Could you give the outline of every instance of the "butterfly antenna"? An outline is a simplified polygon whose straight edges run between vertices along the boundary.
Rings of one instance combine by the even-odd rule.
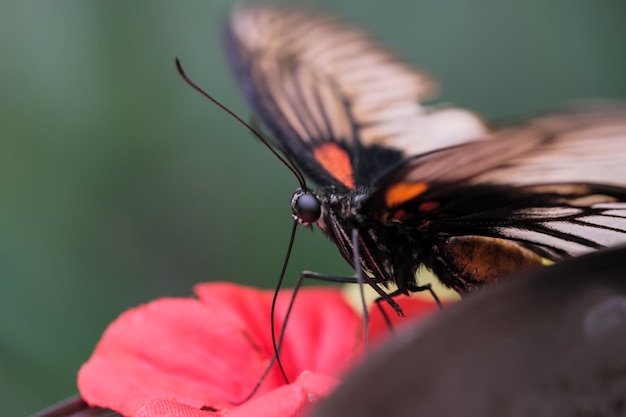
[[[274,150],[278,149],[282,158],[286,160],[300,175],[299,180],[302,176],[297,168],[295,163],[288,153],[280,146],[272,143],[272,147]],[[255,135],[260,135],[264,138],[266,142],[270,143],[271,141],[267,139],[263,132],[258,118],[253,116],[249,123],[253,130],[256,132]],[[304,190],[309,189],[304,185],[304,178],[300,183],[301,188]]]
[[[290,383],[280,360],[280,351],[279,346],[282,342],[285,327],[287,323],[287,316],[283,325],[283,335],[282,333],[279,342],[277,345],[275,320],[277,299],[281,287],[284,280],[284,278],[289,261],[295,239],[295,235],[298,227],[298,222],[294,221],[291,232],[288,246],[281,270],[273,296],[271,307],[271,335],[275,358],[286,383]]]
[[[180,61],[176,56],[175,60],[175,64],[178,72],[182,79],[191,87],[232,117],[249,130],[275,157],[293,173],[300,185],[300,188],[307,189],[305,180],[303,176],[295,167],[295,166],[291,160],[286,158],[275,150],[273,146],[258,132],[253,127],[200,87],[186,75],[181,65]]]
[[[243,404],[253,397],[260,387],[275,363],[277,364],[283,377],[284,381],[288,384],[289,380],[280,359],[280,349],[282,345],[289,316],[291,312],[296,294],[300,287],[301,281],[295,288],[290,303],[288,307],[283,326],[277,340],[276,333],[277,333],[275,320],[277,300],[284,278],[292,250],[295,239],[295,235],[299,224],[295,220],[290,235],[289,242],[286,254],[273,296],[271,306],[271,336],[274,355],[253,389],[245,398],[238,403],[238,405]]]
[[[182,79],[191,87],[228,114],[249,130],[272,154],[293,173],[299,183],[301,189],[305,190],[307,189],[305,180],[291,159],[282,155],[253,127],[200,87],[187,76],[183,69],[179,59],[175,57],[175,64],[178,72]],[[274,356],[270,363],[253,390],[244,401],[245,402],[257,392],[263,381],[267,376],[274,363],[277,364],[286,383],[290,382],[289,381],[280,359],[280,347],[284,334],[284,325],[281,331],[280,340],[276,339],[276,327],[275,322],[277,298],[282,285],[292,250],[298,223],[294,222],[287,251],[273,297],[271,307],[271,333]],[[288,319],[285,318],[285,326]],[[291,304],[288,310],[291,311]]]

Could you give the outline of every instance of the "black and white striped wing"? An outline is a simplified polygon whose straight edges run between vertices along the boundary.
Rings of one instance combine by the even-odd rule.
[[[235,10],[227,24],[225,38],[227,52],[239,84],[248,100],[279,145],[317,185],[351,189],[357,185],[369,185],[384,172],[407,157],[482,136],[486,129],[480,120],[469,112],[458,109],[426,110],[419,102],[434,95],[436,84],[424,73],[403,62],[363,32],[331,16],[316,12],[268,6],[245,6]]]
[[[608,109],[547,116],[533,120],[523,125],[501,129],[486,140],[468,143],[414,158],[396,173],[387,178],[370,200],[370,208],[387,221],[402,223],[444,236],[481,236],[509,239],[541,251],[542,255],[555,260],[626,242],[626,106]]]

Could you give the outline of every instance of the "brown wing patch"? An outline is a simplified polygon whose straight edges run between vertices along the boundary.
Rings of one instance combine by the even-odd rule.
[[[515,242],[503,239],[474,236],[463,236],[453,238],[443,246],[442,251],[446,260],[448,269],[452,275],[457,275],[468,278],[476,283],[485,284],[493,283],[507,275],[531,267],[544,265],[543,258]]]
[[[353,170],[349,155],[347,152],[335,143],[330,142],[321,145],[314,149],[313,154],[316,161],[330,174],[340,182],[349,188],[354,188]]]

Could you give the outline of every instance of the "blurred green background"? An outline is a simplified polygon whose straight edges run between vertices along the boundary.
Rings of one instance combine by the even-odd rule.
[[[234,2],[226,0],[182,1],[1,1],[0,6],[0,415],[21,417],[74,393],[76,371],[87,358],[106,325],[125,309],[157,297],[188,295],[195,281],[226,280],[272,287],[281,264],[291,223],[289,201],[296,183],[289,173],[236,122],[185,85],[177,76],[172,59],[178,55],[190,76],[245,119],[251,114],[235,87],[219,46],[220,23]],[[369,28],[410,60],[434,73],[444,86],[442,99],[476,110],[492,119],[539,109],[569,99],[584,97],[626,97],[626,1],[558,1],[530,0],[523,2],[430,0],[370,2],[355,0],[320,0],[307,3],[332,9]],[[302,268],[338,274],[350,272],[336,251],[320,233],[300,232],[289,274],[292,280]]]

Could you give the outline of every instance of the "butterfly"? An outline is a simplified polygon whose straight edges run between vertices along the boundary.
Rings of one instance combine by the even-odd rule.
[[[301,172],[314,182],[317,188],[300,187],[291,199],[294,219],[302,225],[317,225],[352,266],[367,271],[369,283],[381,294],[380,284],[396,283],[399,293],[409,294],[420,289],[415,274],[420,264],[433,271],[443,284],[463,294],[497,281],[511,273],[626,242],[626,107],[621,105],[589,106],[545,115],[496,129],[468,110],[443,106],[427,107],[420,103],[435,96],[437,84],[424,72],[405,63],[369,35],[335,17],[314,11],[266,6],[245,6],[233,11],[224,35],[227,55],[241,90],[273,139],[273,145]]]

